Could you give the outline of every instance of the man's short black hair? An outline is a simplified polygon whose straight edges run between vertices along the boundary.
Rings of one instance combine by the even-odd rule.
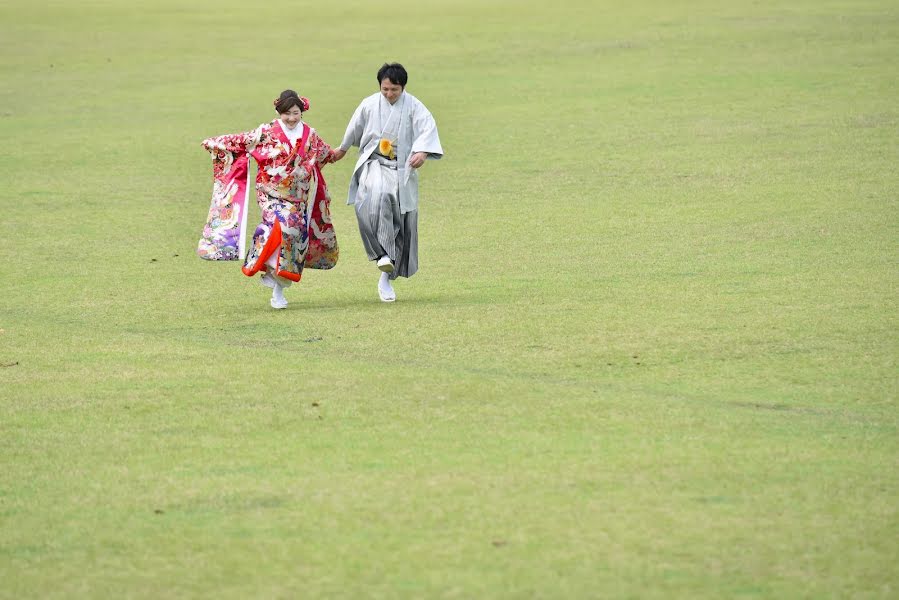
[[[377,74],[378,83],[381,84],[386,77],[388,79],[394,84],[404,87],[406,86],[408,79],[408,74],[404,67],[399,63],[385,63],[379,70]]]

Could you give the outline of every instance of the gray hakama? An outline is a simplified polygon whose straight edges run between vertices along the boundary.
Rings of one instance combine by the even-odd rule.
[[[376,260],[386,254],[394,264],[394,270],[389,276],[391,280],[399,276],[410,277],[418,271],[418,253],[417,210],[402,213],[399,205],[398,188],[398,174],[396,160],[391,160],[378,154],[373,154],[362,170],[357,200],[354,204],[361,238],[369,260]]]

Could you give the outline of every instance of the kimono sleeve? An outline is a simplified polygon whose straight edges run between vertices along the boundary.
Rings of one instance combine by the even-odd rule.
[[[440,159],[443,153],[435,120],[430,112],[423,105],[419,105],[413,114],[412,123],[413,140],[410,153],[424,152],[428,154],[428,158],[433,159]]]
[[[309,138],[309,145],[307,153],[307,156],[314,157],[315,161],[319,163],[325,163],[331,152],[331,147],[319,136],[315,130],[311,130]]]
[[[245,233],[249,186],[249,154],[256,146],[262,133],[262,127],[250,132],[225,135],[209,138],[202,142],[203,147],[212,154],[213,178],[212,196],[208,215],[196,253],[205,260],[240,260],[245,254]]]
[[[234,134],[227,134],[208,138],[202,141],[202,146],[211,153],[222,152],[233,153],[231,154],[251,151],[255,146],[259,139],[259,129],[253,131]]]
[[[356,109],[348,124],[344,137],[339,149],[346,151],[352,146],[360,146],[366,122],[365,116],[363,113],[365,103],[363,101]]]

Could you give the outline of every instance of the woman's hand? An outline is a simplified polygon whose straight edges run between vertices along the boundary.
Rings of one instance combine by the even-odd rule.
[[[416,169],[422,166],[429,155],[425,152],[416,152],[410,157],[409,164],[411,167]]]
[[[332,149],[331,154],[329,158],[329,162],[334,163],[342,159],[346,155],[346,151],[342,150],[338,148],[339,149]]]

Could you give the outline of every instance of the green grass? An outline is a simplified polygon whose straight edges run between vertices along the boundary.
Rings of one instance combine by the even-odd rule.
[[[0,598],[321,597],[360,598],[889,598],[899,594],[899,408],[897,404],[897,261],[899,174],[899,9],[889,0],[713,2],[417,2],[392,15],[370,2],[250,6],[247,2],[0,2],[0,251]],[[272,311],[264,287],[240,274],[237,263],[209,264],[194,255],[211,192],[211,168],[199,140],[270,120],[272,98],[289,86],[313,100],[307,120],[335,145],[359,99],[376,90],[375,71],[383,60],[401,60],[410,70],[409,88],[437,116],[446,157],[422,170],[421,272],[397,284],[398,303],[382,305],[345,197],[353,156],[325,170],[342,257],[335,271],[309,273],[288,294],[289,310]]]

